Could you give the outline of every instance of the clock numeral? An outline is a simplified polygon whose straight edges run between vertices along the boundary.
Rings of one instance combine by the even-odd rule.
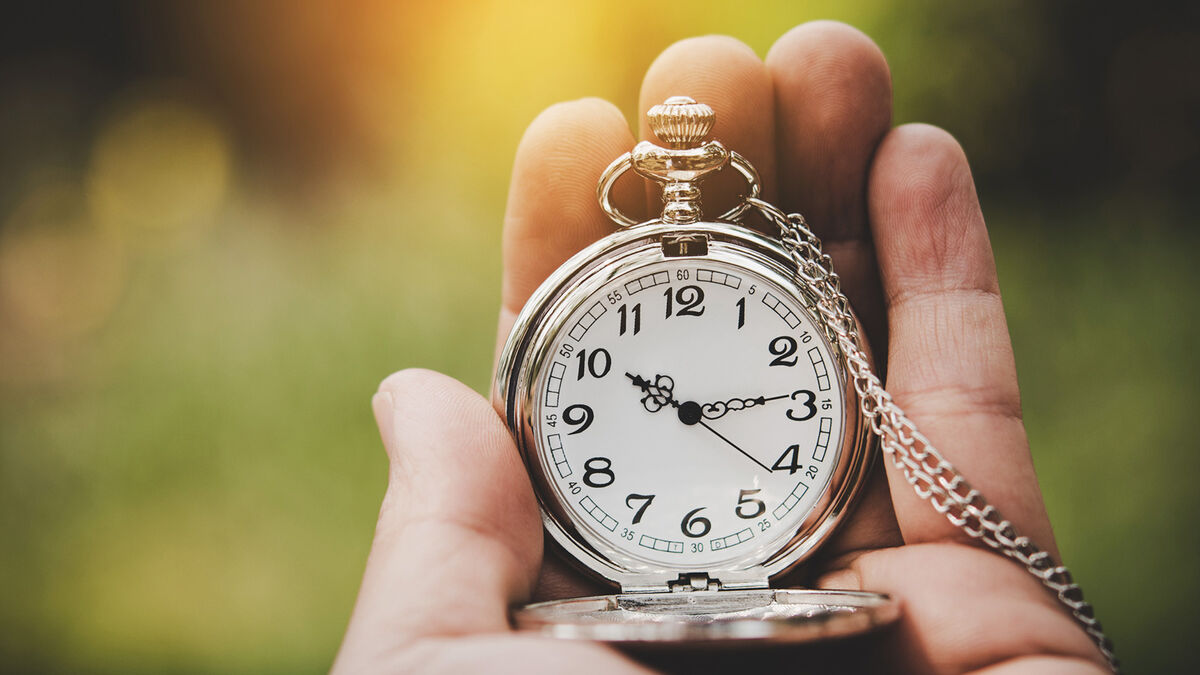
[[[745,324],[745,298],[740,298],[736,304],[738,308],[738,315],[737,328],[740,330]]]
[[[611,356],[606,349],[600,348],[591,351],[590,356],[587,349],[581,349],[576,357],[579,362],[577,376],[577,380],[582,380],[587,373],[598,379],[607,375],[611,368],[612,362]]]
[[[574,481],[570,481],[568,485],[570,491],[572,495],[576,495],[580,493],[582,489],[578,484],[578,483]]]
[[[792,408],[787,409],[786,416],[790,419],[796,421],[805,421],[813,418],[817,414],[817,409],[815,403],[815,393],[809,390],[797,390],[791,394],[791,399],[796,400],[798,396],[804,396],[805,400],[800,403],[808,411],[802,416],[797,416]]]
[[[702,316],[706,308],[700,306],[704,300],[704,290],[698,286],[689,285],[676,289],[669,287],[663,292],[666,299],[666,309],[665,318],[669,319],[673,316]],[[673,307],[676,302],[681,306],[677,310]]]
[[[711,522],[709,519],[695,515],[707,507],[699,507],[687,513],[681,522],[681,530],[684,535],[693,538],[703,537],[711,531]]]
[[[739,495],[738,504],[736,508],[736,515],[743,519],[753,519],[763,514],[766,510],[766,506],[764,502],[751,496],[761,492],[761,489],[741,489]],[[753,509],[752,511],[744,510],[748,507]]]
[[[798,346],[796,340],[790,336],[785,335],[774,338],[769,345],[769,352],[777,357],[768,364],[771,366],[785,366],[790,367],[795,366],[798,362],[798,357],[795,356]]]
[[[790,476],[803,467],[798,461],[799,444],[792,444],[785,450],[771,467],[772,471],[779,470],[788,470]]]
[[[566,408],[563,413],[563,421],[571,425],[581,425],[577,429],[568,433],[568,435],[573,435],[578,434],[589,428],[594,420],[594,410],[585,404],[575,404]]]
[[[630,509],[637,508],[636,512],[630,524],[639,524],[646,510],[650,506],[656,495],[646,495],[631,493],[626,498],[625,503]],[[639,500],[644,501],[640,507],[636,507],[630,502]]]
[[[817,476],[817,465],[809,465],[805,470],[805,475],[809,478],[814,480]]]
[[[594,457],[589,459],[585,463],[585,473],[583,477],[583,482],[590,487],[599,488],[606,487],[612,484],[616,478],[611,468],[611,459],[604,457]],[[596,479],[597,475],[601,479]]]
[[[821,409],[827,411],[832,409],[833,405],[831,399],[827,398],[822,399],[821,405]]]
[[[632,309],[628,309],[626,304],[622,304],[618,311],[620,320],[619,327],[619,335],[625,335],[628,327],[628,315],[633,315],[632,328],[634,336],[640,332],[641,320],[641,303],[634,304]]]

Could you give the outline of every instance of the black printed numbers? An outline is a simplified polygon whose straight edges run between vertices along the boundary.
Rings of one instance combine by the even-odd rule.
[[[612,359],[610,354],[605,348],[593,349],[590,353],[585,349],[581,349],[576,356],[578,363],[577,380],[581,380],[588,374],[597,379],[602,378],[610,371],[612,364]]]
[[[698,317],[703,315],[705,308],[701,306],[703,304],[705,295],[703,289],[695,285],[689,285],[676,289],[669,287],[663,292],[666,302],[665,318],[669,319],[673,317],[690,316]]]
[[[799,448],[799,444],[794,444],[789,446],[778,458],[771,468],[772,471],[787,470],[790,476],[802,468],[798,458]]]
[[[606,487],[612,484],[615,480],[615,476],[611,468],[611,460],[606,457],[594,457],[589,459],[584,463],[585,471],[583,478],[583,482],[591,487],[598,488]]]
[[[630,524],[636,524],[640,523],[645,512],[652,502],[656,495],[646,495],[631,493],[626,498],[625,503],[631,510],[636,508],[636,512]],[[641,501],[640,507],[636,507],[632,502]]]
[[[594,412],[592,408],[584,404],[577,404],[567,407],[563,412],[563,421],[578,428],[568,433],[568,435],[573,435],[578,434],[586,430],[591,425],[594,420]]]
[[[798,362],[798,357],[795,356],[798,346],[797,341],[790,336],[785,335],[774,338],[770,343],[769,348],[770,353],[776,357],[770,362],[769,366],[783,366],[790,367],[795,366]]]
[[[739,493],[739,497],[736,509],[736,514],[739,518],[746,519],[753,519],[763,514],[766,509],[765,502],[752,496],[762,491],[759,489],[742,489]]]
[[[815,403],[815,393],[809,390],[797,390],[791,394],[791,399],[799,401],[802,408],[802,413],[793,408],[787,409],[786,416],[793,421],[805,421],[813,418],[817,414],[817,409]]]
[[[636,303],[630,309],[627,304],[622,304],[618,310],[619,316],[619,336],[625,335],[630,328],[630,323],[632,327],[632,334],[637,335],[641,329],[641,303]]]
[[[691,538],[696,538],[703,537],[711,531],[712,524],[709,519],[696,515],[707,507],[700,507],[686,513],[680,525],[682,533]]]

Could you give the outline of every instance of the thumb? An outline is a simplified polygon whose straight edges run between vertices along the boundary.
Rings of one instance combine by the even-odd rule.
[[[542,555],[541,527],[535,497],[509,432],[487,400],[454,379],[431,371],[405,370],[385,378],[372,402],[390,464],[389,480],[356,606],[334,671],[356,671],[400,650],[417,638],[503,631],[508,630],[507,607],[528,595],[536,578]]]

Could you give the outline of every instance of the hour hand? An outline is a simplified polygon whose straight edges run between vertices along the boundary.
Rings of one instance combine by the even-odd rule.
[[[667,406],[678,407],[679,403],[673,397],[673,390],[674,384],[673,379],[665,375],[656,375],[653,383],[638,375],[634,375],[628,372],[624,374],[632,381],[634,386],[640,388],[644,394],[641,402],[648,412],[657,412]]]

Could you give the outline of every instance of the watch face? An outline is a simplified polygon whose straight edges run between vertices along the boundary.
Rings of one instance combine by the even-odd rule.
[[[798,296],[749,266],[706,258],[674,258],[641,264],[603,282],[572,290],[565,300],[574,308],[549,345],[531,383],[531,451],[558,506],[590,546],[632,570],[717,570],[762,561],[787,544],[824,496],[837,467],[846,431],[844,392],[837,374],[835,356]]]

